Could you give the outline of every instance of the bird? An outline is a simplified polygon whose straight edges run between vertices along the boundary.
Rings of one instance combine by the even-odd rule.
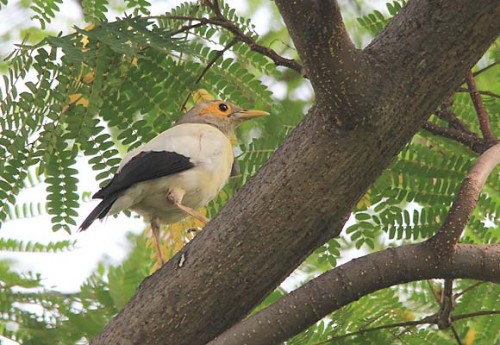
[[[198,103],[184,114],[174,126],[164,131],[148,142],[128,152],[121,161],[117,171],[109,183],[94,194],[93,199],[102,199],[81,224],[78,231],[86,231],[95,220],[127,210],[135,211],[150,223],[157,253],[160,264],[164,265],[159,234],[161,224],[173,224],[188,216],[192,216],[205,224],[209,220],[197,211],[209,203],[226,184],[230,176],[234,159],[231,139],[235,134],[235,130],[239,125],[247,120],[269,115],[267,111],[255,110],[246,110],[232,103],[220,100],[211,100]]]

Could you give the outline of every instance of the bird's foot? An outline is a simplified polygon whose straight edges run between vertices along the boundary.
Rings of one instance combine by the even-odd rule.
[[[197,234],[198,232],[202,230],[202,228],[200,227],[196,227],[198,228],[190,228],[186,230],[187,233],[192,234]]]
[[[174,205],[176,207],[205,224],[210,220],[201,214],[195,210],[187,206],[181,204],[181,198],[177,197],[175,193],[171,192],[170,191],[167,195],[167,201]]]

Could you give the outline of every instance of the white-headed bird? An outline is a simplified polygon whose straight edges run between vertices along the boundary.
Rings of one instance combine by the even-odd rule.
[[[80,227],[80,231],[86,230],[94,221],[127,209],[135,211],[144,217],[146,221],[150,222],[160,260],[163,264],[159,239],[160,224],[169,224],[177,222],[190,215],[205,223],[207,219],[197,211],[211,201],[225,185],[230,175],[234,158],[230,139],[238,125],[249,119],[268,115],[268,113],[260,110],[245,110],[228,102],[218,100],[199,103],[182,116],[175,126],[163,132],[147,143],[131,151],[123,158],[115,175],[110,183],[97,192],[92,198],[103,199],[83,222]]]

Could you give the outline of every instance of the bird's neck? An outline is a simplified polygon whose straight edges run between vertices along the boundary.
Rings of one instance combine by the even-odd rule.
[[[220,130],[228,139],[233,140],[231,139],[235,137],[235,132],[233,127],[231,126],[223,126],[212,124],[208,124]]]

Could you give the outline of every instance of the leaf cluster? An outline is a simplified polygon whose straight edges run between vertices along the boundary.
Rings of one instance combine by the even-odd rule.
[[[136,236],[131,236],[129,240],[132,246],[132,250],[129,256],[122,264],[115,266],[100,264],[97,269],[83,284],[78,292],[72,293],[64,293],[48,290],[43,286],[41,277],[32,273],[22,274],[12,270],[9,262],[0,261],[0,335],[24,344],[58,344],[63,345],[81,343],[87,343],[100,332],[106,324],[124,305],[135,291],[138,285],[148,273],[149,267],[148,257],[150,254],[143,238]]]

